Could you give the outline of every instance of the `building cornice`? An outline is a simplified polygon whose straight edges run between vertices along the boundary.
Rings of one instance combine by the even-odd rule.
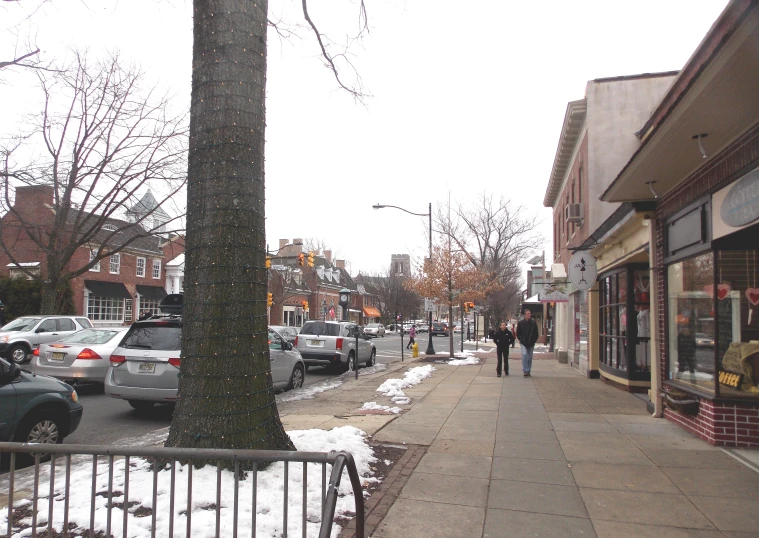
[[[557,149],[548,185],[543,203],[545,207],[553,207],[560,193],[567,172],[572,162],[572,158],[579,140],[586,117],[587,111],[587,99],[576,100],[568,103]]]

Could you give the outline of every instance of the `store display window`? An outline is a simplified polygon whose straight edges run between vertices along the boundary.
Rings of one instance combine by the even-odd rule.
[[[649,343],[650,339],[650,279],[648,269],[642,266],[630,265],[606,274],[599,279],[600,310],[599,315],[600,324],[599,339],[600,363],[607,368],[629,373],[640,372],[650,375]]]
[[[669,379],[713,393],[715,389],[714,344],[714,315],[712,293],[714,277],[714,256],[711,251],[670,265],[667,269],[668,311],[668,337]]]

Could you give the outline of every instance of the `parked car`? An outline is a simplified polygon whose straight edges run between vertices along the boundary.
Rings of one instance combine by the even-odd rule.
[[[269,326],[273,329],[279,334],[286,340],[291,343],[294,344],[296,338],[299,332],[299,328],[290,326]]]
[[[81,420],[83,409],[76,392],[71,386],[50,377],[34,375],[23,371],[16,363],[0,359],[0,441],[7,442],[61,444],[64,438],[76,430]],[[28,454],[18,454],[18,458],[25,464],[30,464],[33,458]]]
[[[429,325],[426,323],[420,323],[422,324],[417,324],[417,332],[420,333],[428,333],[429,331]]]
[[[454,324],[453,327],[453,332],[456,333],[461,333],[462,331],[462,329],[460,325],[458,324]]]
[[[442,322],[433,322],[431,332],[432,336],[436,336],[439,335],[444,336],[448,336],[448,327],[446,323]]]
[[[75,382],[90,382],[103,383],[108,370],[110,357],[113,351],[128,331],[128,327],[115,327],[113,328],[97,328],[85,329],[72,334],[52,344],[42,344],[33,353],[33,358],[31,362],[32,371],[37,374],[47,375],[70,383]]]
[[[105,380],[105,391],[109,396],[126,400],[136,410],[146,410],[158,403],[174,402],[177,398],[178,376],[181,363],[181,347],[182,317],[178,315],[155,316],[147,320],[135,322],[110,356],[110,365]],[[301,388],[305,377],[305,366],[298,352],[276,331],[269,327],[268,334],[272,380],[275,389]]]
[[[696,344],[697,348],[705,348],[714,349],[714,340],[715,339],[704,333],[695,333]]]
[[[302,356],[307,368],[311,366],[331,366],[346,370],[353,370],[357,364],[363,363],[367,366],[374,366],[376,359],[376,349],[374,344],[359,326],[351,322],[338,322],[314,320],[309,320],[304,324],[296,341],[296,346]],[[358,356],[356,360],[356,339],[358,335]]]
[[[26,360],[40,344],[58,341],[62,338],[83,329],[92,328],[92,324],[86,317],[72,316],[26,316],[18,318],[0,328],[0,355],[20,364]]]
[[[374,337],[384,337],[386,332],[385,328],[382,324],[376,323],[371,323],[364,326],[364,331],[366,335]]]

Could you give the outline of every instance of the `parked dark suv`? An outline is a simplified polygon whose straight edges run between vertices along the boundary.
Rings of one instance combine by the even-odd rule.
[[[431,330],[431,335],[434,336],[439,335],[444,336],[448,336],[448,327],[446,323],[442,322],[433,322]]]
[[[78,395],[71,386],[50,377],[30,374],[22,371],[16,363],[0,359],[0,442],[12,441],[22,443],[47,443],[58,444],[78,427],[82,416],[83,408],[78,402]],[[19,453],[18,457],[26,464],[31,463],[31,455]]]

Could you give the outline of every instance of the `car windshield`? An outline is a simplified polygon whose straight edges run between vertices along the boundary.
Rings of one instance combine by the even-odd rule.
[[[32,329],[41,318],[31,318],[25,317],[23,318],[18,318],[2,327],[0,330],[7,331],[28,331]]]
[[[372,324],[368,324],[367,323],[366,328],[379,328],[379,324],[373,323]]]
[[[115,338],[118,335],[123,335],[125,331],[119,330],[97,329],[86,329],[77,332],[60,340],[63,343],[76,343],[93,345],[104,344]]]
[[[311,335],[338,336],[340,335],[340,325],[335,323],[329,323],[321,321],[316,321],[314,322],[307,322],[300,331],[300,334]]]
[[[145,323],[137,326],[133,326],[122,343],[120,347],[129,348],[155,350],[177,350],[181,349],[181,326],[173,325],[168,325],[164,323]]]

